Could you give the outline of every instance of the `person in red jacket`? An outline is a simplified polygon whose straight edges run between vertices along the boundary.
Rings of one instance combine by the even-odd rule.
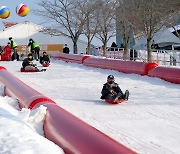
[[[7,59],[8,61],[12,59],[11,52],[11,45],[9,41],[6,46],[4,48],[4,54],[3,54]]]

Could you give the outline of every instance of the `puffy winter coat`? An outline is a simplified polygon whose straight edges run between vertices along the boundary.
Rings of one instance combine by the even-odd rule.
[[[120,88],[117,83],[113,82],[112,84],[106,83],[104,84],[102,89],[101,94],[102,94],[101,99],[105,99],[107,95],[108,96],[110,93],[111,95],[110,89],[113,89],[114,92],[116,92],[116,94],[120,94],[123,95],[123,93],[121,89]]]

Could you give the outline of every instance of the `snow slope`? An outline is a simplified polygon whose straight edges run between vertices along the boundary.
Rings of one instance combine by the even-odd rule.
[[[169,83],[160,79],[132,74],[125,74],[116,71],[87,67],[80,64],[68,63],[61,61],[52,60],[51,66],[47,68],[47,72],[29,73],[23,73],[19,72],[22,62],[0,62],[0,65],[6,67],[7,69],[21,80],[33,88],[57,102],[60,106],[78,117],[126,146],[139,153],[145,154],[146,153],[155,154],[153,153],[162,154],[175,154],[179,153],[180,149],[180,85]],[[122,104],[116,105],[109,104],[99,99],[102,86],[106,81],[106,79],[109,74],[114,74],[116,81],[124,92],[128,88],[130,92],[130,99]],[[39,68],[41,67],[38,62],[34,62],[38,64]]]

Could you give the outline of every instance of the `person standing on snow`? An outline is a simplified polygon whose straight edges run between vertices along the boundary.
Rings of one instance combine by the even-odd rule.
[[[68,47],[67,48],[67,44],[65,44],[65,47],[63,49],[63,53],[69,54],[70,51]]]
[[[115,82],[114,76],[113,75],[109,75],[107,78],[107,81],[103,86],[101,93],[102,94],[101,99],[112,99],[116,101],[117,99],[121,99],[128,100],[129,95],[129,91],[127,90],[126,90],[124,95],[118,84],[116,83]]]
[[[9,37],[11,49],[13,51],[12,60],[19,60],[19,56],[17,52],[17,45],[15,41],[14,41],[12,37]]]
[[[8,61],[12,59],[11,52],[11,43],[9,41],[6,46],[4,48],[4,55],[6,55]]]
[[[33,55],[33,56],[35,60],[39,60],[39,56],[40,48],[38,43],[36,42],[31,38],[30,40],[29,38],[29,42],[28,47],[30,47],[30,50]]]

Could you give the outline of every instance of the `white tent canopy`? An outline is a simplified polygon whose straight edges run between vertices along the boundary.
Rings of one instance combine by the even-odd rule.
[[[167,29],[163,30],[160,30],[156,33],[155,33],[153,38],[154,42],[154,43],[159,45],[159,47],[161,47],[169,45],[174,45],[179,44],[180,46],[180,39],[177,37]],[[147,50],[147,38],[143,37],[142,37],[133,48],[137,50]]]

